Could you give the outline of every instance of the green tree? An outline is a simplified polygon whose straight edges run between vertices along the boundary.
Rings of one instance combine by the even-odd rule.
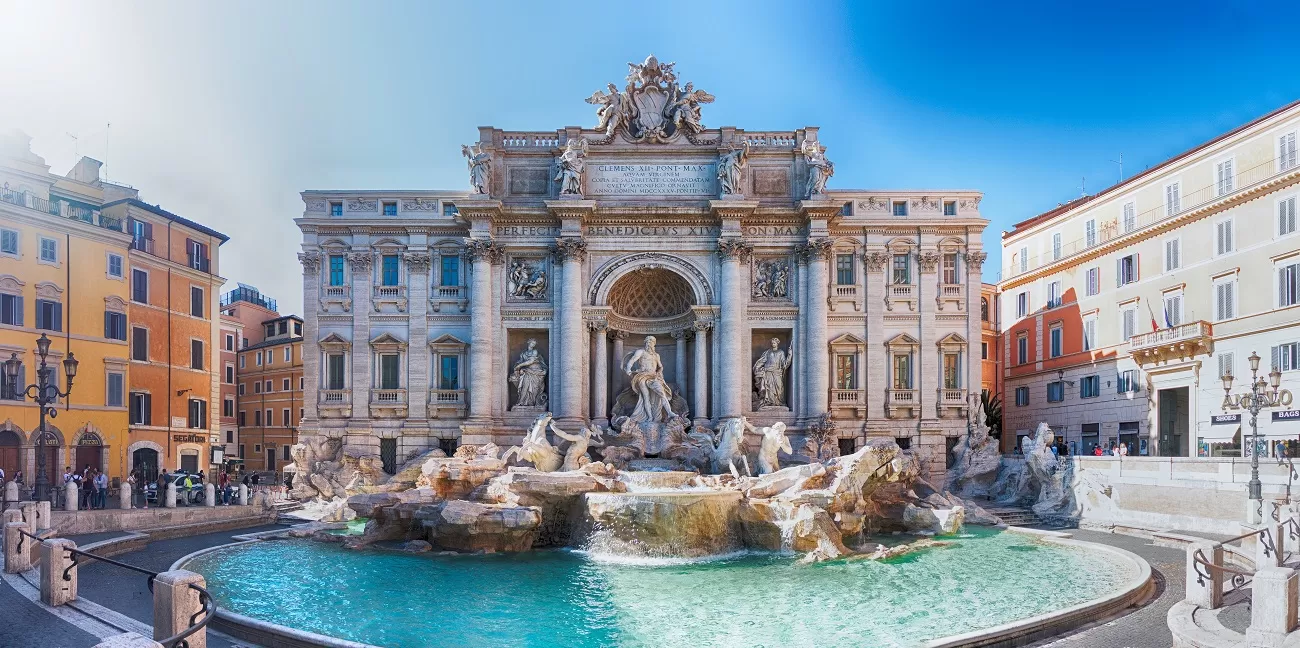
[[[1002,405],[1000,399],[996,396],[992,395],[988,392],[981,392],[981,404],[985,414],[985,424],[988,428],[991,436],[1000,439],[1002,427]]]

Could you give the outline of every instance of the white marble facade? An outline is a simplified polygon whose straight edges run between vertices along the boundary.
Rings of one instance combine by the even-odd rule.
[[[395,439],[397,460],[439,444],[518,443],[539,410],[552,411],[561,423],[617,424],[635,402],[623,366],[629,354],[654,335],[673,406],[698,426],[743,414],[758,425],[784,421],[795,437],[833,422],[834,447],[859,447],[869,435],[907,439],[932,473],[944,471],[945,447],[967,430],[966,417],[980,385],[978,304],[982,263],[980,193],[969,191],[856,191],[825,188],[834,170],[815,127],[775,133],[703,127],[698,104],[713,100],[700,90],[683,93],[670,66],[652,60],[632,68],[625,91],[588,100],[601,106],[599,128],[517,133],[481,127],[476,146],[466,149],[471,187],[464,191],[306,191],[302,219],[306,337],[317,345],[306,357],[306,410],[301,433],[344,437],[347,446],[379,452],[382,439]],[[774,338],[790,369],[779,377],[779,362],[760,365]],[[535,387],[539,374],[546,391],[539,400]]]

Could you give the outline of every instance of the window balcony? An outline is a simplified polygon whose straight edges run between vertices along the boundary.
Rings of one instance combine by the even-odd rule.
[[[830,393],[830,405],[832,409],[851,410],[857,418],[865,418],[866,412],[866,400],[864,391],[857,389],[833,389]]]
[[[960,418],[968,415],[969,403],[967,390],[956,388],[938,388],[937,393],[937,406],[940,417]]]
[[[351,312],[352,303],[351,286],[347,285],[328,285],[321,288],[320,308],[321,312],[325,313],[334,312]]]
[[[210,261],[208,258],[196,255],[191,252],[187,254],[187,266],[205,273],[210,273]]]
[[[916,291],[914,286],[910,284],[891,284],[886,287],[886,304],[887,310],[894,311],[894,306],[899,303],[906,304],[909,310],[916,311]]]
[[[1204,321],[1198,321],[1133,336],[1128,340],[1129,352],[1133,360],[1140,365],[1189,360],[1201,354],[1209,355],[1213,339],[1212,324]]]
[[[372,305],[375,312],[383,312],[385,306],[391,306],[394,311],[403,313],[407,311],[408,304],[407,287],[403,285],[377,285],[372,288]]]
[[[319,390],[318,403],[318,409],[320,418],[350,418],[352,413],[351,389],[329,390]]]
[[[403,418],[407,416],[407,389],[376,389],[371,389],[370,398],[370,413],[372,417],[385,418]]]
[[[131,249],[147,253],[152,255],[155,254],[154,249],[154,240],[152,239],[140,237],[134,237],[130,246]]]
[[[449,286],[439,285],[431,287],[430,292],[430,307],[433,312],[440,312],[444,304],[455,304],[460,312],[466,312],[468,304],[468,288],[464,286]]]
[[[966,291],[966,286],[960,283],[952,284],[945,283],[939,285],[938,291],[936,297],[936,304],[939,311],[945,310],[945,305],[950,304],[955,305],[957,311],[961,311],[965,310]]]
[[[124,232],[121,219],[103,216],[100,211],[70,204],[64,200],[50,201],[28,192],[2,188],[0,192],[0,201],[51,215],[78,221],[119,232]]]
[[[444,418],[448,416],[455,418],[463,418],[466,412],[467,404],[467,395],[465,389],[430,389],[429,396],[429,417],[434,418]]]
[[[854,311],[861,312],[862,308],[862,303],[858,286],[855,284],[835,284],[831,286],[829,304],[830,310],[835,311],[838,303],[847,303],[851,304]]]
[[[886,393],[886,414],[888,418],[915,418],[919,406],[918,391],[914,389],[889,389]]]

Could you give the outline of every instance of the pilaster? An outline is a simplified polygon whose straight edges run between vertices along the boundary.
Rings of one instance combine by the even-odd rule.
[[[492,412],[493,395],[492,362],[495,338],[493,332],[491,296],[492,292],[492,266],[494,261],[502,258],[502,250],[490,239],[468,239],[466,245],[466,256],[470,260],[471,286],[470,306],[471,328],[469,356],[469,420],[480,426],[488,420]]]
[[[319,251],[309,249],[298,255],[303,271],[303,316],[304,320],[303,367],[304,376],[315,378],[310,381],[304,379],[303,400],[304,415],[300,425],[304,434],[313,432],[317,429],[319,416],[318,405],[321,370],[319,339],[319,323],[318,319],[321,284],[321,272],[323,256]]]
[[[582,321],[582,269],[586,254],[586,242],[580,237],[562,237],[557,240],[553,251],[561,271],[561,296],[556,308],[553,327],[558,324],[560,345],[560,385],[556,418],[565,422],[579,422],[586,418],[582,404],[583,396],[583,368],[587,351],[586,330]]]
[[[595,338],[592,404],[591,418],[599,425],[608,425],[608,407],[609,363],[608,332],[606,320],[602,318],[589,320],[588,324]]]
[[[918,361],[920,371],[915,385],[921,418],[936,418],[940,416],[939,408],[938,389],[942,384],[940,372],[940,357],[937,344],[939,337],[935,317],[936,303],[929,291],[937,291],[939,285],[938,270],[940,256],[938,252],[928,247],[928,242],[922,240],[922,246],[917,257],[919,276],[916,284],[921,346]]]
[[[829,287],[829,264],[833,251],[833,240],[828,237],[811,238],[801,252],[808,258],[809,285],[807,307],[807,330],[806,353],[808,357],[807,372],[804,378],[808,394],[805,416],[808,420],[818,418],[828,411],[830,382],[828,321]]]
[[[352,316],[351,389],[353,416],[360,416],[369,411],[370,390],[373,385],[371,373],[372,362],[370,345],[369,316],[371,312],[372,274],[373,253],[368,246],[363,248],[354,247],[346,256],[351,275],[353,305]]]
[[[887,270],[890,259],[889,252],[882,250],[873,250],[864,252],[866,321],[866,376],[865,389],[868,419],[873,415],[872,402],[881,407],[887,397],[890,358],[887,352],[882,351],[887,337],[884,331],[884,305],[887,286]],[[875,416],[884,416],[883,408],[875,411]]]
[[[719,356],[721,365],[719,369],[720,391],[717,413],[719,419],[740,417],[746,410],[744,403],[747,392],[745,378],[748,374],[749,345],[744,342],[744,332],[747,326],[746,305],[748,293],[740,278],[740,263],[750,257],[752,247],[739,238],[719,239],[717,252],[722,261],[720,288],[722,306],[719,329]]]
[[[427,313],[428,306],[429,276],[431,257],[427,250],[416,249],[405,252],[404,260],[406,264],[409,299],[408,390],[408,420],[422,423],[428,416],[428,401],[431,376]]]

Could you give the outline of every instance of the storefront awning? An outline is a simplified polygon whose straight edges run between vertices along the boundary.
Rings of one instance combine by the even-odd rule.
[[[1198,436],[1200,440],[1215,443],[1231,442],[1241,428],[1241,425],[1210,425],[1198,431]]]

